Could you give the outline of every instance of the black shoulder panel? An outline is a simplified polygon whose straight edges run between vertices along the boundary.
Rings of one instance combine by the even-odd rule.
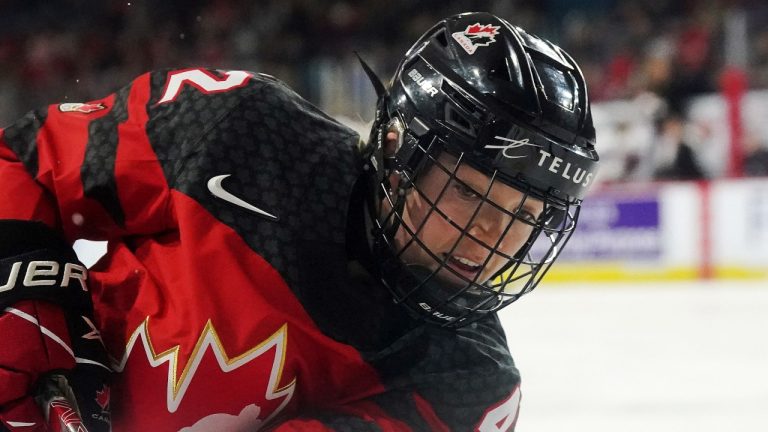
[[[127,86],[116,92],[114,105],[111,111],[106,115],[91,122],[89,126],[89,133],[81,175],[85,196],[96,200],[106,209],[117,224],[124,225],[125,215],[118,198],[115,177],[115,162],[119,139],[118,132],[118,125],[127,120],[128,116],[127,102],[131,87]]]
[[[277,269],[296,293],[316,284],[325,269],[310,268],[296,253],[328,254],[340,249],[339,263],[344,264],[343,250],[348,203],[353,185],[361,170],[356,150],[359,137],[351,130],[336,122],[279,81],[259,74],[253,74],[247,84],[224,91],[207,93],[192,85],[185,86],[171,102],[148,105],[149,119],[146,132],[171,188],[181,192],[197,201],[219,220],[236,231],[254,251]],[[276,221],[215,197],[208,188],[208,182],[223,178],[223,188],[243,200],[278,217]],[[168,75],[158,72],[152,75],[152,101],[159,100]],[[219,71],[206,71],[213,75]]]
[[[19,120],[4,130],[4,140],[6,144],[17,156],[25,166],[29,173],[34,177],[38,174],[38,159],[37,136],[47,117],[47,111],[44,109],[29,112]]]

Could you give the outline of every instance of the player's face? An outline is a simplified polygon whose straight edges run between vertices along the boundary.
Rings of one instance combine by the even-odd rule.
[[[447,265],[461,277],[443,268],[437,273],[440,279],[455,285],[464,286],[467,280],[482,284],[486,282],[509,261],[497,252],[512,256],[521,248],[532,232],[533,226],[525,222],[534,223],[543,210],[543,202],[526,196],[519,191],[498,181],[492,183],[487,199],[508,212],[502,211],[482,199],[489,187],[490,177],[463,163],[456,172],[456,176],[461,182],[451,179],[449,174],[433,165],[417,180],[416,185],[407,196],[403,214],[403,222],[414,232],[423,245],[441,260],[447,259]],[[395,246],[405,264],[416,264],[435,271],[441,265],[417,242],[411,240],[411,235],[401,227],[395,235]],[[458,160],[454,157],[443,153],[437,160],[451,172]],[[462,237],[459,227],[463,227],[468,234]],[[436,203],[435,211],[431,203]],[[496,252],[491,251],[496,246]]]

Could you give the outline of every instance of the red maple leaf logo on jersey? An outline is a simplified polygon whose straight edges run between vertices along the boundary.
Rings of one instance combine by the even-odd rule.
[[[108,107],[102,103],[63,103],[58,106],[60,112],[88,114],[97,111],[104,110]]]
[[[102,390],[97,391],[95,400],[102,410],[106,410],[110,403],[110,387],[104,385]]]

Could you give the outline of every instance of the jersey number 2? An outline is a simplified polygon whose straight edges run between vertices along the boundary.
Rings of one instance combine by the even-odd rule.
[[[197,89],[204,94],[209,94],[223,92],[243,86],[248,82],[252,75],[250,72],[242,71],[227,71],[223,72],[223,77],[218,77],[205,70],[199,69],[194,69],[190,70],[169,72],[165,88],[158,104],[162,104],[174,101],[178,96],[182,90],[185,84],[187,84]]]

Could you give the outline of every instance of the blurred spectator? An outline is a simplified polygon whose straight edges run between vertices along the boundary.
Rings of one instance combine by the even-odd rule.
[[[676,111],[671,111],[659,120],[658,129],[658,136],[654,143],[652,159],[654,165],[653,178],[657,180],[697,180],[705,177],[692,148],[685,140],[685,119]]]
[[[580,62],[593,102],[621,99],[632,100],[650,92],[662,97],[672,109],[682,112],[692,96],[716,92],[713,87],[726,62],[727,19],[734,7],[747,19],[744,38],[748,42],[745,68],[751,90],[768,86],[768,2],[712,0],[702,2],[663,0],[505,0],[348,1],[277,0],[256,2],[241,0],[168,0],[161,2],[115,0],[89,1],[0,0],[0,128],[31,109],[53,101],[79,102],[99,97],[116,90],[116,86],[147,70],[165,67],[210,66],[254,70],[275,75],[333,115],[369,121],[372,92],[352,53],[357,50],[384,78],[392,74],[400,51],[438,16],[469,10],[487,10],[557,42]],[[669,145],[647,161],[646,149],[616,147],[615,154],[625,153],[625,175],[613,179],[633,180],[654,177],[654,160],[664,161],[657,174],[699,178],[701,173],[689,145]],[[663,139],[670,140],[676,126],[670,125]],[[625,126],[616,135],[634,134]],[[331,79],[333,86],[321,85],[319,81]],[[718,172],[707,164],[708,172]]]
[[[768,176],[768,148],[765,143],[758,140],[756,136],[752,135],[748,135],[744,141],[744,158],[742,168],[744,176]]]

